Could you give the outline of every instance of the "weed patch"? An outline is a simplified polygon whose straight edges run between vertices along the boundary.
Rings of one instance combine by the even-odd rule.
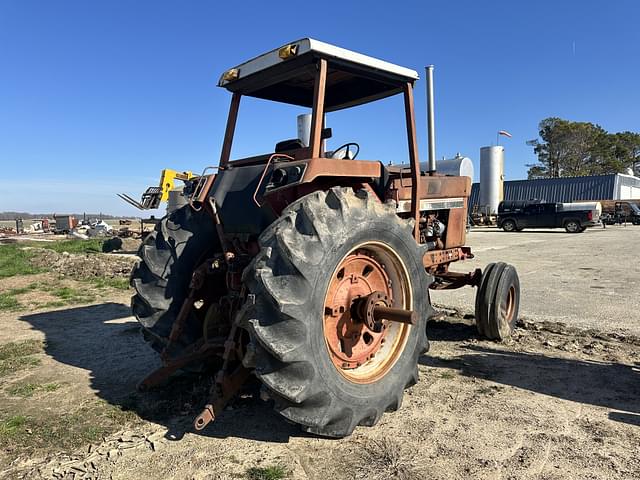
[[[49,415],[38,418],[31,416],[19,415],[0,420],[0,447],[5,451],[13,453],[29,453],[36,450],[47,451],[71,451],[89,443],[100,441],[103,437],[121,429],[126,425],[137,419],[136,415],[104,402],[93,402],[79,408],[76,412],[59,415]]]
[[[95,296],[71,287],[62,287],[51,290],[51,294],[60,299],[66,304],[88,303],[95,300]]]
[[[29,292],[34,290],[38,288],[38,284],[36,283],[32,283],[28,285],[28,286],[20,288],[14,288],[5,293],[7,293],[11,295],[21,295]]]
[[[103,240],[99,239],[79,240],[69,239],[71,240],[66,240],[51,242],[40,242],[29,245],[32,246],[52,250],[61,253],[65,252],[74,254],[95,253],[101,253]]]
[[[8,418],[0,423],[0,439],[14,436],[20,431],[26,422],[26,417],[21,415],[17,415]]]
[[[12,342],[0,346],[0,377],[13,372],[40,364],[40,359],[31,355],[43,352],[43,345],[41,341],[35,340],[27,340],[22,342]]]
[[[23,383],[12,386],[7,389],[7,393],[11,395],[20,397],[24,398],[28,398],[39,392],[52,392],[60,388],[60,384],[54,383],[41,384],[27,383]]]
[[[5,310],[15,310],[19,308],[20,304],[18,300],[15,295],[13,295],[9,292],[0,293],[0,309]]]
[[[113,278],[105,277],[96,277],[87,280],[97,288],[101,289],[106,288],[112,288],[121,290],[125,290],[129,289],[129,278],[121,278],[117,277]]]
[[[253,467],[246,470],[246,475],[249,480],[281,480],[287,478],[289,475],[289,471],[282,466],[276,465],[277,466],[259,467]]]
[[[34,254],[27,249],[23,248],[17,244],[9,244],[5,245],[0,245],[0,278],[5,278],[17,275],[23,275],[39,273],[43,270],[32,265],[30,261]]]

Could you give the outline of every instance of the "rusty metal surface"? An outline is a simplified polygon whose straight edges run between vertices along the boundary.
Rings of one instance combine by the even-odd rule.
[[[307,183],[311,182],[320,177],[333,177],[370,178],[379,178],[382,173],[381,165],[378,161],[358,160],[349,160],[322,158],[313,158],[308,161],[307,168],[303,177],[302,182]]]
[[[343,260],[331,281],[325,297],[324,326],[325,339],[334,365],[340,369],[356,368],[372,358],[379,349],[386,335],[386,326],[376,331],[372,321],[368,323],[361,320],[360,316],[354,316],[353,304],[356,299],[368,297],[373,292],[380,293],[388,303],[393,297],[390,281],[382,265],[373,257],[363,252],[354,252]],[[367,313],[363,312],[362,317],[367,318]]]
[[[375,291],[363,297],[358,298],[354,301],[350,310],[354,320],[362,322],[372,331],[379,333],[383,330],[384,320],[403,323],[412,325],[416,325],[416,314],[411,310],[390,307],[390,302],[388,296],[383,292],[379,291]]]
[[[138,384],[137,388],[141,391],[145,391],[158,386],[165,382],[169,377],[180,369],[193,363],[215,356],[220,355],[225,347],[221,343],[209,342],[205,342],[193,352],[184,354],[177,358],[172,359],[163,366],[153,371]]]
[[[315,78],[312,116],[310,138],[311,157],[315,158],[321,156],[322,140],[322,130],[324,123],[325,97],[327,74],[327,59],[318,60],[317,70]]]
[[[238,325],[239,319],[238,313],[240,303],[245,296],[244,288],[238,297],[234,297],[231,301],[235,303],[229,312],[234,318],[232,326],[227,339],[224,343],[224,351],[222,355],[223,363],[220,369],[217,373],[211,397],[201,413],[194,420],[194,429],[202,430],[222,412],[228,401],[236,395],[252,371],[244,367],[241,362],[243,353],[243,347],[241,339],[242,331]]]
[[[257,196],[263,183],[265,177],[268,171],[269,167],[274,159],[284,159],[292,161],[294,160],[294,158],[285,154],[277,153],[270,156],[265,166],[261,176],[252,197],[253,201],[258,208],[262,207],[262,204],[258,201]]]
[[[410,323],[391,321],[387,318],[388,314],[395,314],[403,320],[406,316],[402,311],[411,309],[411,284],[396,253],[384,245],[374,241],[359,245],[340,261],[331,276],[325,297],[324,307],[323,330],[328,354],[336,370],[350,382],[362,384],[372,383],[385,375],[401,355],[412,327]],[[383,312],[383,316],[374,314],[376,307],[393,308]]]
[[[184,325],[192,310],[195,302],[197,293],[203,286],[207,273],[211,268],[211,262],[205,261],[193,272],[190,282],[188,296],[183,303],[176,319],[172,326],[168,341],[160,356],[163,361],[168,361],[172,344],[179,339],[184,328]]]
[[[479,286],[482,275],[482,271],[480,269],[476,269],[472,272],[466,273],[445,271],[437,273],[435,276],[435,281],[431,284],[429,288],[435,290],[457,289],[466,286]]]
[[[385,320],[402,323],[413,325],[416,325],[417,321],[417,317],[414,311],[384,306],[380,305],[376,305],[373,309],[373,317],[377,323],[381,323]]]
[[[282,152],[274,152],[233,160],[228,161],[228,166],[239,167],[256,165],[266,163],[271,155],[275,153],[285,153],[296,160],[303,160],[311,158],[311,149],[307,147],[284,151]]]
[[[216,178],[217,174],[211,174],[207,175],[203,174],[195,180],[196,183],[192,193],[189,197],[189,204],[194,211],[199,211],[206,202],[210,190]],[[211,169],[216,167],[207,167]]]
[[[447,229],[445,243],[445,248],[451,248],[463,246],[466,240],[466,224],[467,214],[466,201],[465,203],[465,207],[461,209],[453,209],[449,210],[448,214]]]
[[[203,429],[210,423],[216,419],[224,409],[227,404],[239,391],[250,375],[251,371],[240,364],[231,374],[226,374],[216,381],[212,397],[203,410],[194,420],[194,428],[199,431]]]
[[[463,260],[467,258],[473,258],[469,250],[459,247],[454,248],[437,250],[432,250],[425,253],[423,257],[423,266],[428,269],[428,268],[444,264],[448,264],[455,261]]]
[[[241,96],[241,93],[234,92],[232,96],[225,132],[219,165],[220,170],[226,168],[229,161],[238,114]]]
[[[410,170],[412,182],[411,191],[411,218],[415,220],[414,229],[414,237],[418,242],[420,237],[419,230],[419,201],[422,197],[423,187],[419,180],[420,176],[420,166],[417,143],[417,136],[415,122],[413,91],[412,83],[407,83],[403,86],[406,122],[406,126],[408,142],[410,165]]]
[[[468,197],[471,189],[471,180],[467,177],[443,176],[433,175],[435,176],[424,176],[420,177],[421,189],[421,198],[427,199],[438,198],[463,197]],[[394,200],[410,200],[412,197],[412,180],[406,176],[402,178],[398,176],[392,180],[390,192],[390,198]]]

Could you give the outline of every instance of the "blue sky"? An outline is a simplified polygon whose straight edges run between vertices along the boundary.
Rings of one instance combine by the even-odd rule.
[[[506,179],[523,178],[535,157],[524,141],[537,137],[537,123],[548,115],[598,123],[609,131],[640,130],[640,1],[567,1],[503,2],[456,1],[360,2],[356,1],[290,2],[140,1],[58,1],[0,0],[0,162],[4,179],[0,192],[0,210],[42,211],[100,211],[117,214],[137,214],[114,195],[122,191],[138,196],[147,185],[156,184],[162,167],[198,170],[218,162],[230,94],[215,85],[220,74],[232,66],[290,41],[308,36],[418,70],[422,77],[425,64],[435,64],[437,156],[452,157],[457,151],[473,159],[478,172],[479,147],[494,143],[496,130],[507,129],[514,137],[506,140]],[[348,141],[361,143],[361,158],[400,162],[407,161],[402,102],[400,96],[327,117],[335,135],[329,147]],[[233,157],[270,151],[276,141],[296,136],[295,116],[304,110],[246,98],[242,103]],[[416,109],[421,159],[426,160],[424,81],[416,83]]]

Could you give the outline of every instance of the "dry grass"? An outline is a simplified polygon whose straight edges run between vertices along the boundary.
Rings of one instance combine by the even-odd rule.
[[[40,359],[32,355],[43,352],[43,342],[38,340],[27,340],[20,342],[11,342],[6,344],[0,345],[0,377],[4,376],[29,367],[40,364]]]
[[[5,417],[0,416],[0,448],[15,455],[22,454],[31,454],[36,451],[42,452],[61,451],[71,451],[88,443],[101,441],[103,437],[138,421],[138,417],[133,413],[103,401],[94,401],[80,405],[76,411],[55,415],[18,414]]]
[[[405,449],[400,442],[387,438],[367,440],[359,447],[362,454],[357,458],[357,464],[352,465],[353,478],[357,479],[378,480],[417,480],[423,478],[419,471],[413,454]]]
[[[10,387],[6,390],[9,395],[16,396],[24,398],[28,398],[33,396],[34,394],[42,392],[52,392],[57,390],[60,388],[60,384],[56,383],[36,384],[37,383],[20,383]]]

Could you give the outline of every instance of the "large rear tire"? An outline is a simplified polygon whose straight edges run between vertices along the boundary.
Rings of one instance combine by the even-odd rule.
[[[426,320],[434,313],[429,301],[428,287],[433,279],[424,270],[420,248],[414,240],[410,222],[400,219],[393,210],[362,189],[357,194],[347,188],[334,188],[326,192],[315,192],[300,199],[285,209],[280,217],[260,236],[261,252],[245,271],[244,278],[256,299],[255,318],[250,322],[257,355],[256,374],[271,393],[277,411],[309,432],[330,437],[343,437],[350,434],[357,425],[374,425],[385,411],[399,409],[405,387],[415,384],[418,378],[417,359],[427,349]],[[385,330],[377,334],[357,322],[348,306],[352,298],[385,288],[392,307],[414,310],[419,320],[415,326],[385,320]]]
[[[146,237],[138,252],[140,260],[132,270],[130,282],[135,291],[132,301],[132,311],[143,328],[143,336],[155,350],[161,352],[168,343],[168,338],[181,307],[189,292],[189,286],[193,270],[208,256],[219,250],[219,242],[211,218],[203,212],[196,212],[188,205],[176,210],[165,217],[157,224],[155,230]],[[192,311],[185,324],[180,338],[173,342],[169,354],[172,356],[179,355],[184,348],[203,336],[202,322]]]

